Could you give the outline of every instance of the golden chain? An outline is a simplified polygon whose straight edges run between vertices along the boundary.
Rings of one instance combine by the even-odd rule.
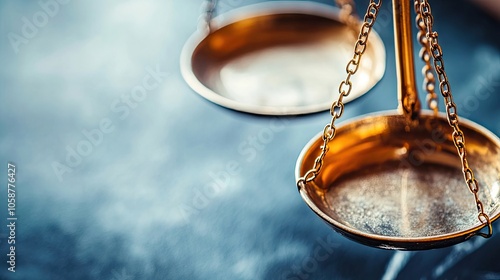
[[[351,77],[357,72],[361,58],[366,50],[367,42],[369,34],[374,24],[382,2],[382,0],[377,1],[370,0],[370,3],[365,14],[363,22],[361,26],[359,35],[355,45],[353,58],[347,64],[346,69],[347,77],[340,83],[339,90],[339,98],[332,103],[330,110],[331,117],[331,122],[325,126],[322,134],[323,144],[321,147],[321,154],[316,159],[314,165],[303,177],[298,180],[297,185],[300,189],[307,183],[315,179],[320,172],[322,167],[324,158],[328,151],[328,143],[334,138],[336,131],[335,121],[342,116],[344,108],[343,98],[350,94],[352,87]]]
[[[439,80],[439,87],[445,103],[448,122],[453,129],[452,138],[462,162],[462,169],[464,177],[470,191],[473,193],[478,212],[478,220],[488,226],[488,234],[479,233],[479,235],[487,238],[491,236],[493,231],[490,219],[484,210],[484,207],[478,196],[479,186],[473,172],[468,163],[466,156],[466,152],[465,137],[462,131],[460,130],[456,104],[454,103],[450,85],[445,71],[444,62],[442,56],[443,55],[442,50],[438,42],[438,32],[432,31],[433,23],[433,18],[430,6],[427,0],[420,0],[419,13],[421,14],[427,30],[426,35],[429,45],[431,54],[434,60],[434,67]]]
[[[414,0],[414,7],[416,14],[416,24],[419,30],[417,34],[417,38],[422,47],[419,54],[425,65],[424,65],[422,69],[422,73],[424,77],[423,86],[424,90],[427,92],[427,96],[426,100],[428,108],[433,111],[436,116],[438,112],[438,97],[435,91],[435,78],[433,72],[433,68],[431,64],[430,57],[431,58],[429,41],[426,36],[427,28],[423,18],[420,12],[420,0]]]

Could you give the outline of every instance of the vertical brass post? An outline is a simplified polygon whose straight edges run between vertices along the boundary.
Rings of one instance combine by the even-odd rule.
[[[395,44],[396,65],[398,85],[399,112],[403,114],[410,120],[416,120],[420,114],[421,104],[418,95],[415,79],[414,60],[413,55],[412,24],[410,0],[393,0],[393,9]]]

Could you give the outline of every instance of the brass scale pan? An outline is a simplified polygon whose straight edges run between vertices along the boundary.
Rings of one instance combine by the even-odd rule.
[[[340,18],[340,9],[323,4],[303,1],[280,1],[255,4],[232,10],[212,19],[210,10],[205,23],[188,39],[183,48],[180,61],[182,75],[191,88],[205,98],[217,104],[234,110],[263,115],[292,115],[312,113],[328,109],[331,102],[335,97],[332,93],[337,86],[336,81],[345,71],[345,61],[351,56],[353,46],[357,38],[357,29]],[[358,75],[353,81],[359,85],[346,101],[352,100],[364,94],[382,78],[385,70],[385,47],[377,34],[371,34],[370,45],[366,52],[364,64],[358,71]]]
[[[460,160],[450,136],[452,131],[444,114],[434,115],[431,111],[418,112],[418,126],[408,126],[408,116],[399,110],[366,115],[346,122],[337,128],[336,137],[328,145],[329,151],[324,160],[322,172],[312,181],[299,188],[300,194],[309,207],[335,230],[347,237],[363,244],[386,249],[417,250],[450,246],[480,234],[485,225],[477,220],[477,211],[463,178]],[[351,54],[356,37],[352,35],[352,28],[339,19],[339,9],[317,3],[283,2],[257,4],[238,9],[209,20],[209,31],[198,30],[187,41],[181,54],[181,72],[187,83],[199,94],[212,102],[231,109],[257,114],[272,115],[305,114],[328,109],[335,98],[331,93],[334,84],[345,70],[343,66]],[[467,137],[467,156],[481,187],[479,196],[492,223],[500,216],[500,140],[495,135],[476,123],[460,118],[461,129]],[[398,67],[398,93],[401,103],[406,96],[416,93],[413,65],[409,4],[405,1],[393,0],[396,52]],[[372,31],[362,64],[352,81],[355,86],[345,102],[351,101],[371,89],[381,78],[385,70],[385,49],[378,35]],[[295,174],[298,181],[313,165],[323,143],[320,133],[305,146],[297,161]]]
[[[403,100],[411,95],[418,100],[414,77],[410,9],[410,0],[393,0],[398,87],[400,103],[399,111],[382,112],[364,116],[348,121],[337,127],[335,138],[328,143],[329,152],[325,155],[322,170],[315,179],[299,186],[300,195],[312,210],[338,232],[351,239],[366,245],[387,249],[416,250],[444,247],[464,241],[476,235],[485,236],[484,231],[492,228],[490,223],[480,222],[474,197],[465,182],[461,161],[451,136],[452,130],[444,113],[436,116],[432,111],[416,112],[418,125],[409,125],[408,116],[403,111]],[[491,222],[495,221],[500,215],[500,139],[484,127],[460,117],[460,127],[466,137],[467,159],[480,185],[478,195]],[[323,144],[322,133],[313,138],[303,149],[297,161],[295,174],[298,182],[314,164]]]

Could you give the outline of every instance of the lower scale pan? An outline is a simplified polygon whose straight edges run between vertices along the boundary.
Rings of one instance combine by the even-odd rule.
[[[345,75],[345,63],[351,59],[358,32],[339,20],[339,9],[327,5],[309,2],[283,2],[257,4],[237,9],[217,17],[211,21],[211,31],[208,35],[197,32],[188,39],[181,54],[181,71],[186,82],[198,93],[208,100],[225,107],[249,113],[273,115],[305,114],[328,109],[332,100],[337,98],[338,80]],[[372,31],[367,49],[363,57],[363,63],[352,80],[357,86],[345,101],[353,100],[367,92],[382,78],[385,70],[385,47],[375,31]]]
[[[325,158],[322,171],[315,180],[306,184],[299,190],[302,197],[311,209],[337,231],[347,237],[366,245],[387,249],[413,250],[445,247],[464,241],[477,234],[484,225],[479,223],[473,196],[465,183],[461,167],[461,161],[451,138],[451,129],[444,115],[434,116],[430,112],[421,113],[419,126],[408,128],[405,117],[395,112],[386,112],[362,117],[344,124],[338,128],[336,136],[329,144],[329,152]],[[461,128],[467,137],[467,158],[480,184],[479,196],[492,223],[500,216],[500,140],[493,134],[479,125],[461,118]],[[309,142],[299,156],[296,167],[296,179],[302,177],[314,163],[323,142],[320,134]]]

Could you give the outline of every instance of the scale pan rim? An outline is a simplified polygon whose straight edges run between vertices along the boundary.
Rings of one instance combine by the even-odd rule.
[[[298,188],[301,197],[311,210],[336,231],[348,238],[362,244],[383,249],[402,250],[425,250],[445,247],[457,244],[477,235],[486,226],[478,221],[473,225],[466,229],[449,233],[427,236],[413,237],[389,236],[366,232],[356,228],[348,226],[323,211],[320,206],[316,205],[315,200],[308,192],[308,187]],[[296,180],[303,176],[303,163],[307,157],[314,157],[311,155],[305,155],[315,151],[320,152],[319,148],[316,143],[322,138],[322,131],[311,139],[304,147],[301,151],[296,162],[295,173]],[[496,148],[500,148],[500,139],[494,134],[482,126],[474,122],[464,118],[460,118],[460,126],[466,129],[473,129],[489,140]],[[378,117],[402,117],[396,110],[377,112],[359,116],[340,123],[337,129],[340,136],[342,127],[358,123],[369,118]],[[497,202],[490,214],[489,212],[491,224],[500,217],[500,207]],[[432,118],[433,112],[426,110],[421,112],[421,118]],[[446,119],[445,114],[439,113],[438,118]],[[473,195],[469,193],[472,198],[466,202],[473,203]],[[470,166],[474,171],[474,165]],[[465,181],[463,187],[466,188]]]
[[[180,67],[182,76],[191,89],[204,98],[216,104],[226,108],[247,113],[263,115],[297,115],[308,114],[328,110],[337,93],[338,85],[345,77],[346,73],[339,77],[328,77],[323,83],[335,81],[335,85],[331,88],[332,96],[325,100],[309,101],[305,104],[267,104],[256,101],[249,102],[231,97],[226,93],[222,93],[221,88],[225,90],[227,86],[213,86],[214,78],[209,75],[220,75],[220,73],[212,74],[206,74],[207,70],[200,70],[196,63],[198,50],[203,46],[202,42],[225,27],[250,19],[259,17],[268,18],[283,15],[309,16],[326,19],[333,23],[343,25],[347,28],[338,18],[339,9],[335,7],[324,4],[306,1],[282,1],[276,2],[269,2],[259,3],[237,8],[214,18],[211,23],[213,32],[207,35],[204,31],[197,30],[191,35],[183,46],[180,57]],[[371,30],[367,51],[364,56],[370,56],[374,62],[370,72],[369,80],[364,84],[359,82],[354,86],[350,95],[344,102],[349,102],[363,95],[373,88],[382,78],[385,72],[386,64],[386,51],[383,42],[375,30]],[[344,68],[352,58],[352,51],[354,44],[349,47],[349,56],[337,61]],[[229,95],[234,95],[231,88],[227,88]],[[245,97],[254,95],[245,93]],[[283,85],[291,86],[288,82]],[[272,94],[271,91],[264,94]],[[262,95],[260,91],[256,94]],[[362,71],[361,66],[358,72]],[[218,69],[213,72],[220,72]],[[340,39],[340,35],[335,37]]]

